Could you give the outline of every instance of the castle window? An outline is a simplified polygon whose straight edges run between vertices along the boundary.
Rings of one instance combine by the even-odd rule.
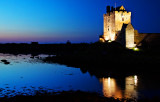
[[[124,17],[122,15],[122,21],[124,21]]]
[[[123,13],[121,14],[122,20],[123,21],[124,21],[124,17]]]
[[[108,32],[109,30],[109,25],[108,27]]]
[[[108,19],[108,22],[110,22],[110,19]]]

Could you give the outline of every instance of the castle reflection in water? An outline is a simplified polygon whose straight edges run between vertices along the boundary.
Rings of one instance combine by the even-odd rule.
[[[119,87],[116,81],[116,79],[108,77],[109,78],[102,78],[101,77],[100,82],[102,82],[103,88],[103,95],[106,97],[122,98],[130,98],[134,99],[133,98],[137,99],[138,97],[137,87],[138,83],[138,78],[135,74],[135,76],[130,76],[125,78],[125,84],[124,84],[125,86],[123,90],[121,87]]]

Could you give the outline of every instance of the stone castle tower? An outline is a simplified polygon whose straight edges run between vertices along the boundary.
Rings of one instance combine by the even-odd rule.
[[[124,7],[122,6],[115,8],[108,6],[107,7],[107,13],[103,15],[104,19],[104,24],[103,31],[104,31],[102,36],[100,36],[100,41],[104,42],[107,41],[115,41],[119,42],[123,45],[128,48],[132,48],[136,46],[135,42],[134,41],[134,29],[131,23],[131,12],[126,11]]]

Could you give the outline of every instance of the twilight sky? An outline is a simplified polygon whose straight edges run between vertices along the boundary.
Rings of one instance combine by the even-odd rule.
[[[132,12],[132,25],[141,33],[160,33],[159,27],[160,21],[160,0],[0,0],[0,43],[13,42],[25,42],[38,41],[41,43],[61,43],[65,42],[69,40],[74,43],[87,42],[93,42],[98,41],[99,37],[103,32],[103,14],[106,13],[106,5],[114,6],[116,1],[117,6],[124,5],[125,9]]]

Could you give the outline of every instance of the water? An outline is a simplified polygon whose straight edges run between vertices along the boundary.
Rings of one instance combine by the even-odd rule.
[[[101,81],[103,83],[103,87],[102,91],[103,89],[103,94],[105,97],[109,97],[122,98],[132,98],[137,99],[138,97],[138,92],[137,88],[138,82],[138,78],[135,74],[135,76],[130,76],[125,78],[125,83],[124,88],[118,86],[117,81],[116,83],[116,79],[112,78],[108,77],[110,78],[102,78]]]
[[[34,95],[36,90],[40,90],[55,91],[55,92],[60,91],[79,90],[89,92],[97,92],[105,96],[105,97],[126,98],[135,98],[135,99],[139,98],[155,96],[160,96],[160,89],[159,76],[157,76],[157,74],[150,76],[152,75],[134,75],[128,76],[124,78],[112,78],[111,76],[107,78],[98,78],[94,76],[91,76],[88,72],[83,74],[79,68],[68,67],[64,65],[54,64],[48,63],[44,63],[41,59],[48,56],[49,55],[39,55],[39,57],[34,57],[36,58],[31,57],[31,55],[18,55],[4,54],[0,54],[0,60],[6,60],[11,63],[9,64],[5,64],[4,62],[0,61],[0,96],[2,97],[6,95],[9,96],[13,96],[19,94],[29,94]]]
[[[6,60],[10,62],[11,63],[7,65],[2,62],[0,64],[0,87],[2,91],[1,94],[2,97],[5,94],[9,94],[10,96],[9,92],[14,92],[14,94],[25,93],[34,94],[33,90],[37,90],[41,89],[55,91],[61,91],[78,90],[94,92],[93,91],[99,92],[101,88],[101,84],[100,86],[99,81],[95,76],[90,76],[89,72],[84,74],[79,70],[81,69],[76,68],[68,67],[64,65],[54,64],[43,63],[42,61],[36,58],[31,58],[30,59],[31,55],[17,55],[17,56],[6,54],[0,54],[0,60],[6,59]],[[44,54],[40,56],[44,57]]]

